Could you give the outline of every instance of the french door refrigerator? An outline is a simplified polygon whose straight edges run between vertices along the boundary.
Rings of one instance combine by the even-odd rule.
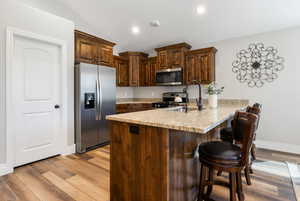
[[[106,115],[115,114],[116,96],[116,72],[115,68],[83,63],[75,64],[75,125],[76,153],[83,153],[94,148],[108,144],[110,139],[109,134],[108,121],[105,119]]]

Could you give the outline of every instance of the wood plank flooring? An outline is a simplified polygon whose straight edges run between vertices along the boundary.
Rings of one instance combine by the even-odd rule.
[[[259,148],[258,150],[257,148],[257,153],[258,157],[262,160],[268,160],[282,162],[289,162],[293,163],[300,164],[300,155],[287,153],[277,151],[273,151]]]
[[[80,155],[60,156],[41,161],[17,168],[14,173],[6,176],[0,177],[0,201],[109,201],[109,146]],[[255,174],[252,177],[253,186],[247,186],[244,181],[244,188],[247,201],[254,201],[258,200],[263,201],[271,200],[280,201],[286,201],[287,200],[296,201],[292,186],[291,179],[288,177],[272,174],[259,170],[255,170]],[[213,191],[212,198],[217,201],[228,200],[229,196],[228,190],[221,186],[216,186]],[[258,156],[262,155],[264,159],[268,156],[268,152],[262,152],[258,151]],[[223,177],[219,177],[219,179],[228,181],[225,173]],[[293,160],[298,160],[297,156],[293,156]]]

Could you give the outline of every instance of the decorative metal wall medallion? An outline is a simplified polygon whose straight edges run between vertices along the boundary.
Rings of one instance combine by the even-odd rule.
[[[278,78],[278,72],[284,69],[284,64],[283,66],[284,61],[283,57],[278,56],[278,50],[273,47],[269,47],[265,48],[263,43],[258,43],[256,44],[250,44],[248,49],[244,49],[240,51],[237,55],[237,59],[233,62],[232,66],[233,66],[232,70],[236,75],[237,80],[243,83],[247,83],[249,87],[261,87],[267,82],[271,82],[277,78]]]

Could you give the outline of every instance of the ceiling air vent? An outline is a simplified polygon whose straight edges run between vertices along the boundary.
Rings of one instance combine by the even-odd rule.
[[[160,26],[160,22],[157,20],[152,21],[150,22],[150,26],[155,27],[159,27]]]

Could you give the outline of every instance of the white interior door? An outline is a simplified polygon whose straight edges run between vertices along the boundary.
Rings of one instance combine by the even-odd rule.
[[[61,57],[60,59],[61,47],[41,41],[36,40],[19,36],[14,36],[14,48],[12,61],[11,88],[13,111],[7,111],[12,113],[14,124],[13,130],[15,138],[15,167],[59,154],[61,149],[60,141],[59,140],[61,128],[60,122],[61,118],[61,112],[59,108],[55,109],[55,105],[60,105],[61,100],[60,93],[61,83],[60,85],[61,75]]]

